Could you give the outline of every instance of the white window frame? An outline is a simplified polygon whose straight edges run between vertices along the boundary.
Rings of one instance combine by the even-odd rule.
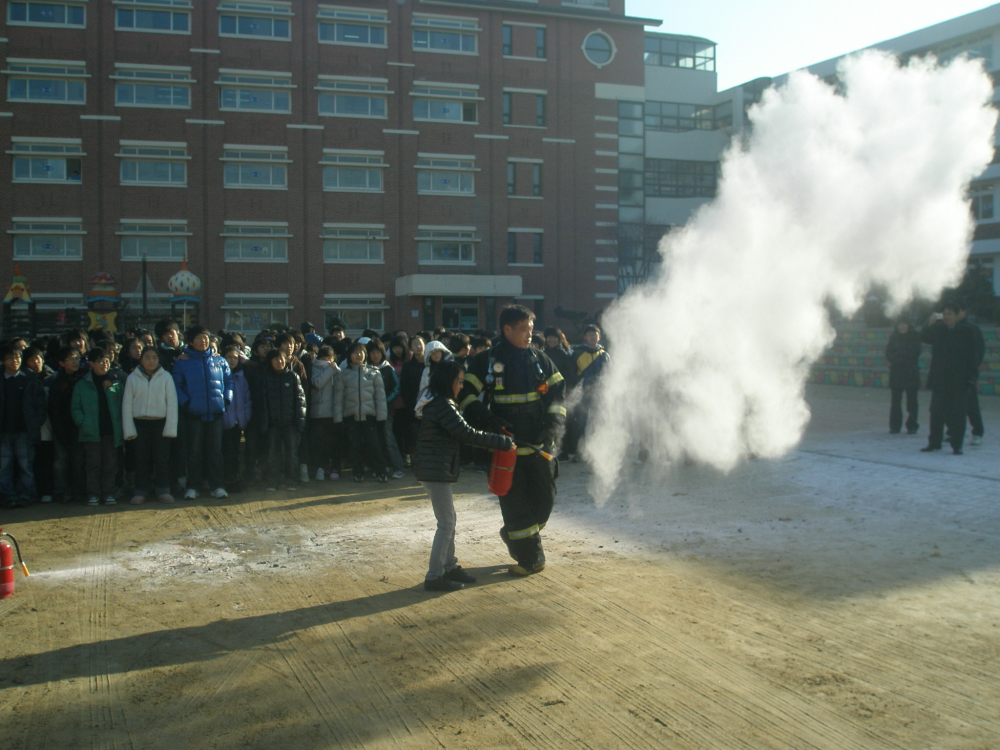
[[[33,292],[32,295],[35,301],[37,310],[42,311],[85,310],[87,307],[83,294],[65,293],[43,293]]]
[[[143,254],[137,242],[137,251],[134,257],[125,255],[125,245],[127,238],[136,237],[167,238],[173,239],[180,238],[184,241],[182,252],[166,256],[151,256],[147,254],[146,260],[150,262],[162,262],[175,263],[186,258],[188,250],[188,237],[192,236],[191,232],[187,231],[188,220],[152,219],[119,219],[119,229],[115,234],[121,238],[120,247],[120,258],[122,262],[142,262]]]
[[[88,233],[83,228],[83,218],[53,217],[11,217],[11,227],[7,232],[12,237],[13,253],[13,260],[18,261],[82,261],[82,237]],[[30,247],[28,255],[18,255],[17,239],[22,236],[36,237],[42,239],[50,239],[78,237],[79,254],[71,256],[54,256],[48,257],[30,254]]]
[[[513,234],[527,234],[532,236],[532,256],[534,259],[534,244],[536,238],[541,237],[542,263],[533,262],[512,262],[508,260],[507,265],[510,267],[544,267],[544,255],[545,251],[544,232],[544,228],[538,227],[511,227],[507,229],[508,235]]]
[[[228,189],[288,190],[288,168],[283,166],[293,162],[287,158],[288,146],[275,146],[228,144],[223,144],[223,156],[218,159],[224,163],[223,170],[223,188]],[[285,185],[276,185],[272,183],[268,185],[254,184],[231,183],[227,181],[230,164],[237,165],[255,165],[261,167],[273,167],[280,164],[285,172]],[[240,172],[242,178],[242,168]]]
[[[351,326],[344,331],[349,334],[355,334],[370,328],[376,330],[385,330],[385,312],[391,308],[386,303],[384,293],[359,294],[349,294],[329,293],[324,295],[324,302],[320,309],[324,311],[324,319],[327,313],[340,313],[341,311],[379,313],[377,322],[368,314],[365,319],[365,325],[359,328]],[[338,315],[344,321],[349,322],[344,316]]]
[[[82,24],[46,22],[25,20],[21,21],[10,20],[12,3],[8,2],[8,9],[6,22],[8,26],[16,26],[50,28],[85,29],[87,22],[87,0],[78,0],[75,2],[70,2],[57,0],[53,2],[34,0],[18,0],[27,6],[36,5],[54,5],[63,6],[68,10],[69,7],[74,7],[82,9],[84,13],[84,19]],[[30,13],[30,8],[25,9]]]
[[[415,122],[440,122],[454,124],[478,125],[479,107],[478,102],[485,100],[479,96],[479,86],[474,84],[456,84],[422,81],[416,81],[409,95],[413,98],[413,118]],[[462,109],[462,119],[431,117],[434,105],[444,106],[454,101],[465,102],[476,102],[476,116],[474,120],[464,120],[464,105]],[[425,102],[427,106],[427,116],[417,116],[417,102]]]
[[[288,230],[288,222],[228,221],[224,221],[224,231],[220,235],[223,239],[223,252],[225,263],[288,263],[288,240],[293,236]],[[270,257],[264,257],[242,256],[244,251],[241,246],[238,255],[230,256],[230,243],[248,240],[260,243],[257,247],[263,249],[267,240],[281,240],[284,246],[284,257],[276,257],[274,247],[270,247]]]
[[[82,61],[48,60],[20,58],[7,58],[7,68],[0,72],[8,77],[6,92],[8,102],[20,102],[34,104],[51,104],[81,106],[87,104],[87,92],[86,79],[91,77],[86,71],[86,64]],[[14,80],[27,82],[33,80],[56,82],[82,81],[83,97],[82,101],[65,99],[61,100],[30,98],[26,82],[25,98],[11,98],[10,85]]]
[[[1000,219],[995,193],[995,186],[991,184],[984,184],[980,183],[971,185],[968,192],[970,203],[970,207],[974,220],[978,222],[992,222]],[[988,197],[989,199],[989,208],[990,216],[983,216],[983,203],[982,199]]]
[[[253,293],[226,293],[225,302],[220,308],[226,312],[226,329],[243,333],[256,333],[274,323],[288,326],[289,312],[295,308],[289,302],[289,295],[280,293],[257,294]],[[276,320],[272,317],[265,322],[262,318],[259,323],[250,322],[253,327],[248,329],[241,323],[238,327],[231,322],[228,311],[239,312],[244,311],[256,313],[271,312],[279,312],[283,314],[284,320]]]
[[[275,0],[268,2],[253,2],[246,0],[229,1],[225,0],[217,5],[219,21],[219,38],[232,38],[284,42],[292,42],[292,28],[291,19],[295,14],[291,11],[292,3]],[[288,37],[281,37],[273,35],[247,34],[239,32],[240,18],[265,18],[271,20],[286,20],[288,24]],[[236,18],[237,32],[222,32],[222,20],[223,16]],[[272,22],[272,32],[274,27]]]
[[[421,13],[413,13],[411,27],[411,47],[413,51],[418,52],[472,56],[479,56],[479,34],[482,30],[478,24],[478,19],[474,17],[449,16]],[[441,33],[452,34],[457,34],[461,37],[468,36],[474,40],[475,51],[445,49],[431,46],[433,40],[430,34],[435,30]],[[418,32],[427,33],[426,47],[417,46],[416,36]],[[460,46],[464,46],[464,41],[460,40]]]
[[[290,82],[292,74],[287,72],[261,71],[219,68],[219,79],[214,82],[219,88],[219,111],[247,112],[261,114],[290,115],[292,110],[292,100],[291,91],[299,87]],[[255,91],[269,91],[272,95],[286,89],[288,93],[288,109],[284,110],[247,107],[238,106],[245,92]],[[237,106],[223,106],[223,100],[226,91],[236,91]]]
[[[143,33],[155,33],[191,36],[192,14],[193,4],[185,0],[112,0],[112,4],[115,6],[114,13],[115,30],[119,31]],[[182,14],[187,16],[187,30],[141,28],[124,26],[119,26],[119,10],[130,9],[151,11],[168,12],[172,14],[171,23],[172,28],[174,23],[173,14]]]
[[[325,264],[360,264],[373,265],[385,263],[385,241],[390,239],[385,233],[385,224],[323,223],[324,230],[321,236],[323,243],[323,260]],[[351,258],[329,257],[328,251],[333,243],[338,243],[342,241],[349,242],[363,242],[367,243],[368,258]],[[372,258],[372,247],[377,247],[378,257]],[[348,295],[335,295],[340,298]]]
[[[120,185],[125,186],[137,186],[187,188],[187,169],[186,164],[191,158],[187,153],[187,142],[169,142],[120,140],[120,151],[114,155],[120,159],[119,171]],[[184,164],[184,182],[143,180],[138,180],[138,167],[136,167],[137,179],[125,181],[123,173],[126,162],[164,162],[168,164],[180,163]],[[174,171],[171,167],[171,176]]]
[[[12,155],[12,183],[32,183],[54,185],[68,184],[77,185],[82,183],[82,158],[86,156],[82,149],[82,139],[27,137],[12,136],[11,149],[5,153]],[[18,178],[16,174],[16,163],[18,159],[68,162],[69,158],[81,161],[81,178],[75,180],[65,177],[61,179],[32,177]],[[68,165],[64,165],[64,173],[68,174]]]
[[[325,44],[374,48],[387,48],[387,41],[389,20],[387,12],[371,9],[342,6],[319,5],[317,16],[318,21],[317,28],[318,43]],[[334,39],[323,39],[322,34],[324,26],[333,26],[335,37],[338,24],[366,27],[370,29],[381,28],[384,40],[382,44],[360,42],[342,41]]]
[[[333,187],[327,186],[327,169],[345,169],[364,170],[369,172],[388,169],[389,165],[384,162],[384,151],[374,151],[331,149],[323,149],[323,159],[319,163],[323,168],[323,190],[330,192],[344,192],[385,193],[385,175],[378,171],[380,184],[379,188]],[[370,182],[372,175],[368,173],[365,180]]]
[[[128,107],[170,109],[191,109],[192,85],[198,82],[191,77],[191,66],[169,66],[123,63],[115,62],[115,74],[109,77],[115,83],[115,107]],[[164,104],[124,103],[119,101],[119,86],[126,84],[137,86],[168,86],[172,88],[182,88],[186,90],[188,100],[186,105]]]
[[[441,266],[445,265],[470,267],[476,265],[475,252],[475,243],[482,241],[475,237],[475,227],[465,226],[453,226],[419,225],[416,238],[418,265],[432,265]],[[435,245],[438,244],[454,244],[458,246],[459,260],[443,260],[425,259],[420,258],[422,250],[421,245]],[[464,244],[469,244],[470,258],[466,260],[461,259]],[[433,257],[433,247],[429,248]]]
[[[380,119],[384,120],[388,118],[388,97],[396,92],[388,90],[388,79],[382,78],[368,78],[344,76],[319,75],[318,83],[313,89],[319,92],[317,99],[318,115],[325,117],[339,117],[363,119]],[[332,97],[335,109],[338,96],[348,96],[373,100],[378,99],[382,101],[384,114],[360,114],[346,112],[342,113],[334,111],[324,112],[321,107],[325,97]]]
[[[418,160],[414,168],[418,170],[418,195],[439,195],[461,197],[475,197],[475,172],[482,171],[475,167],[475,155],[461,155],[418,153]],[[468,174],[470,190],[439,189],[433,187],[439,184],[449,176]],[[431,188],[421,188],[420,185],[423,175],[429,175]],[[463,178],[459,176],[459,186]]]

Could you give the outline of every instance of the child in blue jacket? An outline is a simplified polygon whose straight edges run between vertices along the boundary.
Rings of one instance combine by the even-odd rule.
[[[233,398],[233,382],[229,365],[223,357],[211,354],[209,329],[201,325],[194,325],[188,329],[185,336],[188,346],[174,363],[173,372],[177,393],[180,421],[184,422],[187,445],[187,489],[183,499],[196,499],[204,478],[213,490],[212,497],[219,499],[228,497],[224,484],[224,466],[222,450],[223,415]]]

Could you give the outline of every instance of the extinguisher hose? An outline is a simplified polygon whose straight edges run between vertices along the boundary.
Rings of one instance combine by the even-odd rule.
[[[535,452],[548,461],[552,461],[553,456],[537,447],[528,443],[522,443],[517,446],[520,448],[527,448]],[[513,433],[506,428],[503,428],[503,432],[509,437],[513,438]]]
[[[18,544],[15,538],[11,535],[9,533],[0,531],[0,536],[8,537],[13,544],[15,550],[22,570],[26,578],[30,575],[27,567],[23,560]]]

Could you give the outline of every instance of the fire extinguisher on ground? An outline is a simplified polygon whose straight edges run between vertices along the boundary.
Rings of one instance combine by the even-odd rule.
[[[29,573],[21,555],[17,541],[12,535],[0,529],[0,599],[12,597],[15,588],[13,554],[16,550],[19,563],[24,575],[28,577]],[[7,542],[1,537],[8,537],[13,544]]]

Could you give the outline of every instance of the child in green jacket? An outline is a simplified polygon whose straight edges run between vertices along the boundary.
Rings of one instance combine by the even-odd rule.
[[[72,418],[79,429],[79,439],[84,451],[87,492],[89,496],[88,505],[97,505],[102,494],[107,505],[115,505],[115,479],[117,471],[117,447],[123,443],[121,408],[123,385],[108,376],[111,361],[109,356],[103,349],[94,348],[86,355],[92,369],[75,385],[71,405]]]

